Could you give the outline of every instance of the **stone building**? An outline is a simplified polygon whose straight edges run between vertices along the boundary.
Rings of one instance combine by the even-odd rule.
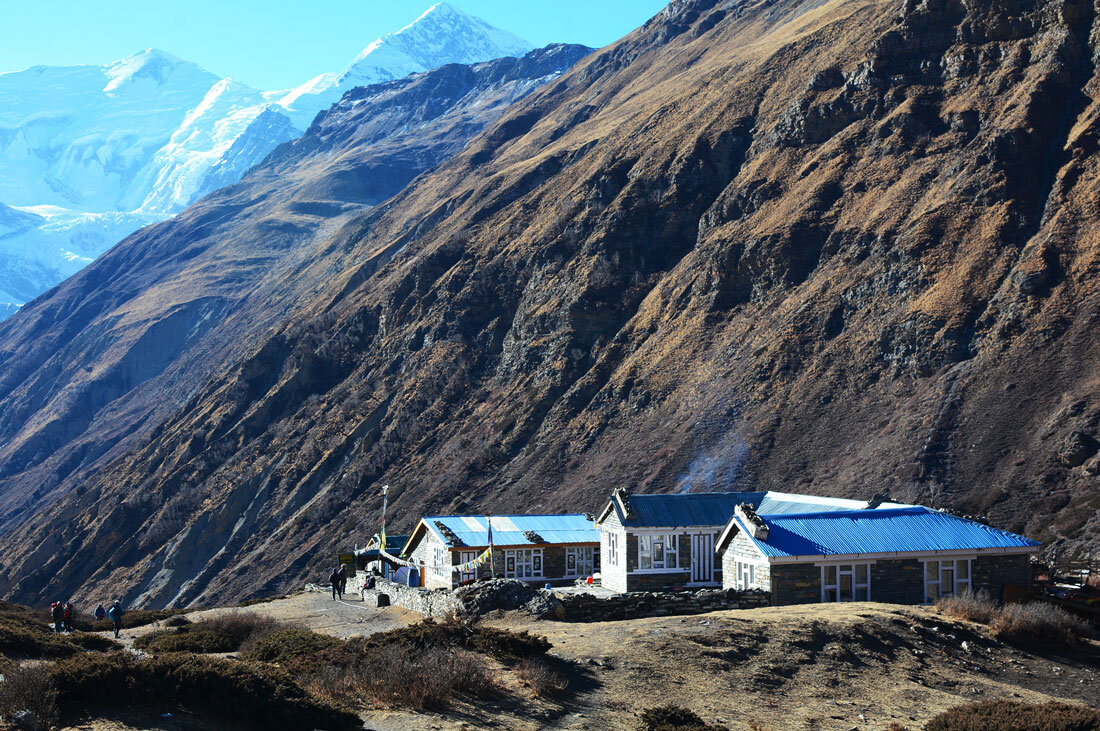
[[[601,538],[602,586],[618,592],[641,591],[718,586],[723,584],[725,569],[716,552],[716,541],[740,504],[745,503],[772,513],[800,513],[810,511],[840,511],[868,507],[868,502],[771,492],[726,492],[667,494],[630,494],[621,489],[615,492],[597,518]],[[876,509],[899,506],[889,502],[872,503]]]
[[[582,514],[559,515],[442,516],[425,516],[418,522],[401,553],[421,568],[421,585],[430,588],[451,588],[478,578],[490,578],[493,565],[497,576],[555,585],[566,584],[600,571],[599,532],[590,519]],[[487,559],[480,565],[459,571],[454,568],[474,562],[488,550],[490,523],[492,531],[492,560]]]
[[[925,507],[890,505],[884,508],[767,514],[767,504],[758,509],[748,502],[735,510],[717,541],[726,588],[770,591],[773,604],[780,605],[837,601],[876,601],[911,604],[923,603],[968,591],[986,591],[998,598],[1006,584],[1028,585],[1030,581],[1029,555],[1039,551],[1039,544],[1033,540]]]

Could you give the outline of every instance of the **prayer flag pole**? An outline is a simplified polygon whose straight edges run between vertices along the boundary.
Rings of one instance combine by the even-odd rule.
[[[495,559],[493,550],[493,545],[491,521],[491,516],[486,515],[486,518],[488,526],[488,538],[490,558],[491,574],[491,578],[496,578],[495,565]]]

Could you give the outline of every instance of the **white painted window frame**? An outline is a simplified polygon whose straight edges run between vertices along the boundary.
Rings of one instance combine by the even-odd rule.
[[[966,555],[950,555],[930,557],[920,560],[922,583],[924,594],[924,603],[929,604],[934,603],[938,597],[933,597],[930,587],[935,586],[939,587],[939,597],[946,596],[957,596],[965,591],[973,591],[973,562],[976,557],[975,553]],[[953,579],[952,593],[945,595],[942,590],[945,570],[943,564],[950,562]],[[965,562],[967,575],[965,579],[959,579],[958,567],[960,562]],[[928,578],[929,564],[937,564],[934,580]]]
[[[662,531],[640,531],[635,533],[638,539],[638,554],[637,568],[634,573],[648,574],[653,573],[678,573],[684,571],[679,566],[679,534]],[[646,542],[648,545],[648,552],[650,556],[650,568],[642,568]],[[662,548],[662,559],[659,563],[655,558],[655,546],[660,541]],[[671,552],[674,565],[670,566],[668,559]]]
[[[619,549],[618,542],[619,534],[614,532],[606,532],[607,542],[607,549],[606,553],[608,566],[618,567],[619,563]]]
[[[505,571],[505,577],[526,580],[540,579],[544,577],[543,549],[537,548],[535,549],[509,549],[504,551]],[[512,570],[508,568],[509,559],[512,559]],[[525,569],[521,575],[521,566]],[[530,574],[525,570],[530,568]]]
[[[820,603],[839,603],[843,601],[862,601],[855,596],[860,589],[867,588],[867,601],[871,601],[873,596],[872,589],[871,568],[875,561],[832,561],[817,563],[820,573]],[[852,577],[852,600],[841,600],[840,589],[842,573]],[[857,583],[856,579],[857,573],[856,566],[866,566],[866,583]],[[835,568],[835,583],[827,583],[827,572],[828,568]],[[836,598],[832,600],[826,599],[826,592],[834,589]],[[851,567],[851,571],[842,571],[842,567]]]
[[[432,570],[435,575],[440,578],[447,578],[450,568],[444,562],[445,558],[449,558],[449,552],[440,547],[433,547],[433,561]]]
[[[748,590],[760,587],[757,578],[757,570],[764,565],[759,562],[745,560],[744,557],[738,557],[734,563],[734,587],[739,590]]]
[[[598,553],[598,548],[591,546],[576,546],[574,547],[566,547],[565,552],[565,571],[564,576],[571,577],[587,576],[597,571],[595,558]],[[569,565],[571,556],[573,559],[573,568],[571,570]],[[582,566],[585,570],[581,571]]]

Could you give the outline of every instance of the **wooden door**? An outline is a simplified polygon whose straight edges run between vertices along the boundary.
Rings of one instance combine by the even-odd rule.
[[[714,562],[713,534],[697,534],[692,536],[691,565],[692,572],[691,577],[692,583],[712,583],[714,578],[713,562]]]

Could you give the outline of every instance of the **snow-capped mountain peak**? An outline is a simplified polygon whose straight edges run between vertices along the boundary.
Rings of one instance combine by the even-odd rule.
[[[522,56],[532,49],[531,45],[517,36],[497,28],[445,2],[434,4],[415,20],[399,30],[373,41],[339,74],[321,74],[286,94],[278,101],[299,127],[306,128],[317,113],[333,104],[350,88],[387,81],[430,70],[451,63],[470,64],[507,56]]]
[[[108,82],[103,91],[112,92],[128,82],[140,79],[148,79],[158,86],[163,85],[180,67],[186,67],[188,71],[207,75],[206,71],[197,65],[186,61],[166,52],[151,47],[109,64],[103,69]]]

